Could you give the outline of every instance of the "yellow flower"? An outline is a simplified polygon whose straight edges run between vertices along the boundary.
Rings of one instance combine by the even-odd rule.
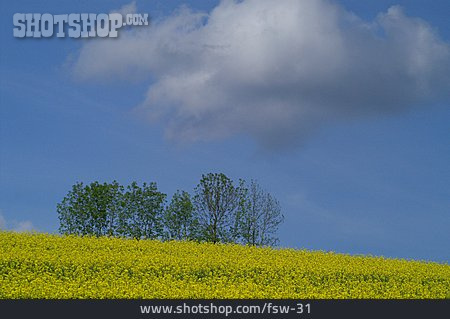
[[[0,232],[0,298],[217,298],[294,298],[298,299],[317,298],[450,298],[450,265],[442,264],[364,256],[352,256],[327,252],[286,249],[258,248],[233,245],[171,241],[165,242],[146,240],[137,241],[129,239],[62,236],[43,234],[23,234],[8,232]]]

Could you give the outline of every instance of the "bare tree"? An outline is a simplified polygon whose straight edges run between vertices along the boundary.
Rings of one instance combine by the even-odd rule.
[[[240,228],[241,238],[244,244],[258,246],[275,245],[278,243],[278,239],[276,235],[278,227],[284,220],[280,205],[276,198],[269,193],[265,192],[257,182],[252,180],[248,188],[242,216],[240,216]]]

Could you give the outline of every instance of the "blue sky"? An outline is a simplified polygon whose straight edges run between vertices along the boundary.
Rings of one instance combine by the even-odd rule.
[[[256,179],[280,200],[286,219],[280,231],[281,246],[361,254],[368,254],[449,262],[450,256],[450,155],[449,60],[450,26],[448,1],[387,1],[245,1],[241,3],[210,1],[124,1],[13,1],[1,3],[0,126],[0,227],[19,230],[33,229],[46,232],[58,232],[56,205],[76,181],[155,181],[160,189],[170,195],[177,189],[192,191],[203,172],[223,172],[233,178]],[[19,39],[12,36],[12,15],[20,11],[59,14],[84,12],[107,13],[124,6],[150,15],[153,23],[146,29],[122,30],[118,39]],[[178,9],[182,4],[191,9]]]

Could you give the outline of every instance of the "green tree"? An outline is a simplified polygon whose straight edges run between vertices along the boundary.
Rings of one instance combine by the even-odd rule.
[[[117,225],[120,208],[119,204],[122,200],[122,194],[121,187],[115,180],[112,184],[93,182],[88,185],[81,183],[76,183],[65,197],[62,202],[57,205],[57,211],[59,215],[60,223],[60,232],[64,234],[91,235],[99,236],[108,235],[113,236],[117,235]]]
[[[177,191],[173,196],[171,201],[165,211],[164,218],[164,225],[166,229],[165,239],[188,240],[199,240],[199,222],[194,209],[190,194],[184,191]]]
[[[136,182],[131,183],[126,189],[115,181],[109,184],[105,183],[93,182],[88,185],[81,183],[76,183],[71,190],[57,206],[60,223],[60,232],[65,234],[130,237],[139,239],[144,238],[157,238],[162,236],[162,217],[166,195],[158,191],[155,183],[143,184],[141,188]]]
[[[143,183],[141,188],[136,182],[132,182],[127,188],[124,197],[124,208],[121,215],[120,228],[124,233],[130,237],[137,239],[154,239],[162,237],[163,233],[163,225],[162,220],[166,195],[158,191],[156,183]]]
[[[57,203],[57,211],[60,222],[59,232],[63,234],[69,234],[84,235],[88,233],[87,227],[87,223],[86,219],[88,214],[84,208],[83,199],[84,190],[84,186],[82,182],[78,182],[72,186],[72,190],[65,196],[61,203]]]
[[[169,205],[165,208],[166,195],[158,191],[156,183],[144,183],[140,187],[135,181],[125,188],[116,181],[105,183],[93,182],[87,185],[80,182],[75,184],[57,207],[60,224],[59,231],[64,234],[129,237],[139,239],[167,239],[209,241],[214,243],[221,242],[232,242],[258,246],[275,245],[278,241],[276,234],[279,226],[284,219],[279,203],[274,196],[266,192],[253,179],[247,188],[246,182],[240,179],[236,186],[232,180],[222,173],[210,173],[202,176],[192,199],[188,192],[176,191]]]
[[[202,175],[200,182],[195,189],[195,194],[193,198],[194,207],[199,217],[199,226],[202,239],[208,241],[215,243],[220,242],[227,242],[236,241],[239,235],[238,228],[240,212],[243,195],[243,189],[239,186],[235,186],[232,180],[222,173],[210,173],[206,175]]]

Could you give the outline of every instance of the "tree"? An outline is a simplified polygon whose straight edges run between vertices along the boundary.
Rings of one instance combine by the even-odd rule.
[[[194,207],[199,217],[199,226],[202,239],[208,241],[215,243],[220,242],[228,242],[235,241],[238,235],[238,219],[239,219],[243,190],[240,186],[234,186],[233,181],[222,173],[210,173],[206,175],[202,175],[200,182],[195,189],[195,194],[193,198]]]
[[[191,196],[186,191],[177,191],[173,196],[171,202],[165,211],[164,218],[164,225],[166,229],[165,238],[169,239],[184,240],[199,240],[199,222],[194,210],[194,207],[191,200]]]
[[[124,233],[130,237],[137,239],[155,239],[162,236],[163,230],[162,217],[166,195],[158,191],[156,183],[144,183],[140,188],[136,182],[132,182],[128,187],[124,195],[124,207],[121,219],[121,224],[120,228],[124,230]]]
[[[99,236],[106,235],[114,236],[117,234],[116,229],[118,217],[120,209],[118,205],[122,199],[121,186],[115,181],[110,184],[94,182],[86,186],[82,183],[76,183],[68,194],[61,203],[57,205],[57,211],[59,215],[60,223],[60,232],[64,234],[91,235]]]
[[[162,236],[162,216],[166,195],[158,191],[155,183],[145,184],[141,187],[135,182],[131,183],[126,189],[115,181],[109,184],[105,183],[93,182],[88,185],[81,183],[76,183],[71,190],[57,206],[57,210],[60,221],[60,232],[64,234],[106,236],[117,236],[137,238],[157,238]]]
[[[278,227],[284,219],[279,202],[270,194],[264,191],[256,181],[252,180],[248,189],[244,203],[244,207],[242,215],[240,217],[240,232],[243,244],[258,246],[275,245],[279,242],[276,234]]]
[[[59,232],[63,234],[73,234],[80,235],[87,234],[86,225],[87,224],[85,220],[88,217],[83,208],[83,194],[84,190],[83,183],[78,182],[72,186],[72,190],[65,196],[61,203],[57,203],[57,209],[58,215],[60,222]]]
[[[140,187],[135,181],[125,188],[116,181],[105,183],[93,182],[87,185],[80,182],[75,184],[57,207],[60,223],[60,233],[65,234],[125,237],[139,239],[169,239],[207,241],[215,243],[222,242],[231,242],[257,246],[274,245],[279,241],[276,235],[279,226],[284,219],[279,203],[274,196],[266,192],[253,179],[248,186],[241,178],[236,186],[233,181],[222,173],[210,173],[203,176],[195,189],[193,198],[186,191],[177,191],[173,196],[169,205],[165,207],[166,195],[158,191],[156,183],[144,183]]]

